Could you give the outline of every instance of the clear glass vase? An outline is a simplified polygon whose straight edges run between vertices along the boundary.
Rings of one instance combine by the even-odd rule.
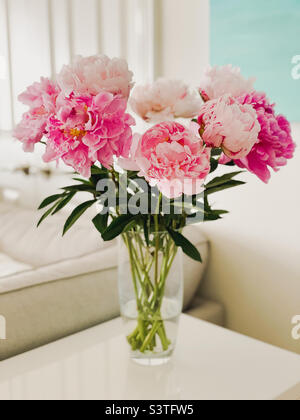
[[[145,365],[160,365],[168,362],[174,350],[176,343],[179,320],[183,305],[183,272],[182,251],[178,249],[168,233],[164,232],[152,234],[146,239],[144,232],[126,232],[119,241],[119,290],[121,313],[124,321],[127,340],[131,350],[131,357],[135,362]]]

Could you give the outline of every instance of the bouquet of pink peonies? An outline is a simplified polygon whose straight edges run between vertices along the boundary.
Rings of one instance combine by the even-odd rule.
[[[220,219],[226,211],[213,209],[209,202],[210,195],[245,183],[234,178],[242,171],[232,172],[207,180],[217,169],[235,165],[256,175],[264,182],[270,181],[270,167],[277,171],[293,157],[295,146],[291,136],[290,124],[284,116],[275,114],[275,107],[264,94],[254,90],[254,79],[244,80],[239,70],[230,66],[209,69],[199,83],[199,91],[194,91],[181,82],[161,79],[150,85],[133,87],[132,75],[125,60],[96,56],[87,58],[77,57],[73,64],[62,69],[56,80],[42,79],[27,89],[18,99],[30,107],[15,130],[14,136],[22,142],[25,151],[33,153],[36,142],[45,144],[44,162],[62,161],[84,178],[75,178],[77,183],[63,188],[61,193],[45,199],[39,209],[49,208],[39,222],[61,210],[80,192],[91,193],[91,199],[76,207],[64,225],[65,234],[88,208],[99,205],[93,224],[106,242],[121,235],[128,251],[135,301],[137,328],[127,337],[132,350],[139,358],[171,353],[173,343],[168,337],[162,313],[167,282],[180,247],[191,258],[202,261],[198,249],[183,236],[183,229],[187,224]],[[131,109],[150,126],[142,133],[134,133],[135,119],[127,109]]]

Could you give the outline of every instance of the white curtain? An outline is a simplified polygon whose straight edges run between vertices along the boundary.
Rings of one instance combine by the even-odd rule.
[[[20,117],[25,108],[17,101],[18,94],[23,91],[26,86],[43,76],[52,76],[76,54],[89,55],[100,53],[105,53],[111,56],[124,56],[129,60],[130,66],[135,72],[135,79],[139,81],[152,79],[154,70],[153,52],[154,0],[0,0],[0,130],[9,130]]]
[[[150,81],[158,75],[164,75],[181,78],[194,82],[200,73],[201,69],[208,61],[208,42],[209,0],[27,0],[0,0],[0,131],[10,131],[24,111],[24,106],[17,101],[17,97],[26,87],[42,76],[52,76],[75,55],[90,55],[100,53],[128,58],[130,68],[134,71],[136,83]]]

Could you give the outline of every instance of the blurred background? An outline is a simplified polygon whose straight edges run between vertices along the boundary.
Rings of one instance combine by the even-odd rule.
[[[212,0],[0,0],[0,186],[3,195],[11,200],[18,198],[23,205],[34,208],[42,195],[46,195],[52,187],[47,171],[56,171],[53,167],[43,166],[38,153],[34,155],[24,155],[21,145],[12,140],[11,131],[25,110],[16,97],[30,84],[42,76],[53,76],[77,54],[88,55],[99,53],[127,58],[137,83],[150,81],[160,76],[182,79],[197,87],[203,71],[209,64],[232,64],[240,66],[244,75],[257,77],[257,88],[266,91],[272,100],[277,103],[278,111],[285,114],[292,122],[295,141],[300,144],[300,0],[268,0],[264,1]],[[295,159],[278,174],[274,174],[269,186],[263,185],[254,175],[246,174],[247,187],[218,196],[216,204],[232,211],[223,221],[203,226],[211,244],[211,258],[202,290],[204,296],[220,301],[227,308],[227,326],[232,329],[285,348],[300,352],[300,343],[291,338],[291,318],[300,312],[300,220],[300,178],[299,174],[300,160],[298,149]],[[58,169],[53,176],[59,176]]]

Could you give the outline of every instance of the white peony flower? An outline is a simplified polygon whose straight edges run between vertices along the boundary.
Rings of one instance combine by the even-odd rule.
[[[130,100],[130,104],[134,112],[146,121],[156,122],[160,122],[177,118],[191,118],[197,115],[203,103],[203,102],[195,90],[194,93],[190,88],[181,81],[175,80],[170,80],[162,78],[151,84],[136,87],[133,92]]]
[[[237,97],[247,93],[250,93],[254,91],[255,78],[251,78],[247,80],[242,76],[240,68],[230,65],[221,67],[216,66],[209,69],[205,72],[204,77],[200,85],[200,93],[204,100],[212,100],[217,99],[224,95],[228,94],[234,97]]]

